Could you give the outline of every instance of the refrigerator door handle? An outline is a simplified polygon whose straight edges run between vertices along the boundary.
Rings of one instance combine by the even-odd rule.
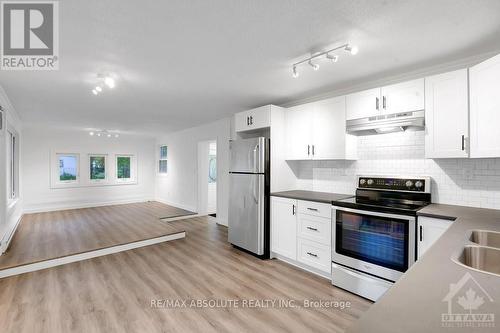
[[[259,154],[258,156],[259,148],[259,144],[257,144],[254,149],[253,152],[253,168],[255,173],[257,173],[259,172],[258,167],[259,163],[258,162]]]
[[[252,193],[254,202],[257,204],[259,203],[259,192],[260,194],[259,187],[259,181],[252,180],[253,184],[252,189]]]

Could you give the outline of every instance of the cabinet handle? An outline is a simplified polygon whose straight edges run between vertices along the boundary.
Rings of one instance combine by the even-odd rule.
[[[248,115],[247,117],[247,126],[251,125],[250,124],[250,121]]]
[[[421,243],[423,240],[423,227],[421,224],[419,227],[419,237]]]
[[[462,151],[466,150],[465,149],[465,135],[462,135],[461,138]]]
[[[316,258],[318,257],[318,255],[313,253],[307,252],[308,255]]]
[[[315,153],[315,145],[312,145],[312,154],[314,157]]]
[[[250,125],[253,125],[253,116],[250,116]]]
[[[379,110],[379,97],[376,97],[376,110]]]
[[[307,153],[309,157],[310,153],[310,145],[308,145],[308,150],[307,148],[308,153]]]
[[[318,212],[318,209],[314,208],[308,208],[310,207],[306,208],[311,211],[313,211]]]
[[[387,101],[387,100],[386,96],[383,96],[383,109],[386,109]]]
[[[318,231],[318,229],[317,228],[309,227],[308,225],[307,229],[314,231]]]
[[[295,205],[292,205],[292,215],[295,215],[296,211]]]

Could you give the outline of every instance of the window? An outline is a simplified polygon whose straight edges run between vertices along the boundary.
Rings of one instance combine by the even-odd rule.
[[[106,172],[106,156],[104,155],[90,155],[89,160],[89,169],[90,177],[89,177],[91,181],[101,181],[106,180],[107,177]]]
[[[15,133],[8,131],[8,143],[7,152],[8,156],[7,160],[8,182],[8,199],[16,199],[18,196],[18,143],[17,136]]]
[[[158,167],[158,172],[162,174],[166,174],[168,169],[168,160],[167,162],[168,156],[168,148],[166,145],[162,145],[161,147],[160,145],[159,163]]]
[[[79,159],[77,154],[58,154],[59,170],[59,182],[68,183],[77,182],[78,180],[79,170],[78,166],[79,162],[78,161]]]
[[[117,156],[116,159],[116,176],[119,181],[127,181],[131,180],[131,156]]]

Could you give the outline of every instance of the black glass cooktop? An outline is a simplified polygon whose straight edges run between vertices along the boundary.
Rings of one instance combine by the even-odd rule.
[[[393,191],[371,190],[364,190],[358,189],[356,192],[356,196],[332,202],[336,206],[364,210],[399,214],[416,215],[416,212],[430,203],[430,194],[426,193],[412,193]]]

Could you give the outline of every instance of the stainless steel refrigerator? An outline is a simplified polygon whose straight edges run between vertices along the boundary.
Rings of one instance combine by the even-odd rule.
[[[269,193],[270,175],[269,170],[270,164],[269,139],[260,137],[256,138],[236,140],[230,142],[230,186],[228,232],[229,243],[263,258],[269,258],[269,244],[270,240],[269,221]]]

